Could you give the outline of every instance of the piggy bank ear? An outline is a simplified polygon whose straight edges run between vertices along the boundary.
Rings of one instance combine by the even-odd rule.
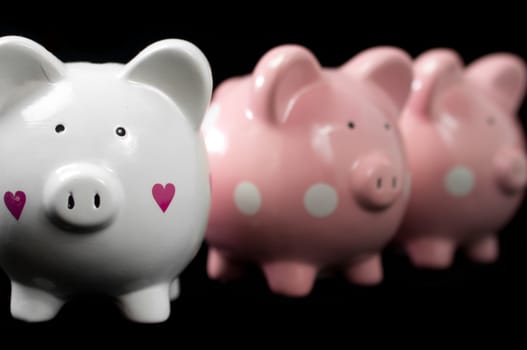
[[[410,56],[400,49],[393,47],[376,47],[362,52],[353,58],[341,67],[344,72],[350,76],[373,84],[389,98],[396,110],[394,114],[397,119],[407,99],[409,93],[412,80],[412,61]]]
[[[212,90],[212,75],[210,66],[205,56],[196,46],[189,42],[177,39],[166,39],[155,43],[149,46],[142,51],[125,66],[121,78],[151,86],[159,90],[175,102],[192,124],[195,130],[199,130],[202,121],[211,98]]]
[[[526,91],[526,66],[522,59],[512,54],[502,53],[496,53],[480,58],[468,66],[466,73],[467,78],[474,82],[481,87],[510,113],[516,113],[520,106]]]
[[[57,82],[64,76],[64,64],[42,46],[29,39],[16,36],[5,36],[0,39],[0,107],[9,102],[13,98],[20,98],[35,92],[36,89],[41,89],[46,87],[50,84]]]
[[[447,49],[434,49],[424,53],[417,58],[414,63],[414,79],[412,83],[412,89],[407,104],[407,109],[420,116],[432,116],[432,107],[437,97],[444,89],[462,78],[463,74],[463,62],[460,56],[454,51]]]
[[[256,66],[252,78],[252,89],[250,97],[250,105],[255,111],[255,113],[260,114],[268,118],[273,122],[282,123],[286,122],[290,108],[294,103],[304,88],[320,79],[321,73],[320,65],[312,53],[303,47],[295,45],[282,45],[271,50],[262,57]]]

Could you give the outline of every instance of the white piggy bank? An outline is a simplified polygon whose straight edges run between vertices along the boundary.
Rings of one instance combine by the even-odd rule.
[[[0,191],[4,198],[0,211],[0,264],[11,279],[11,312],[13,317],[27,321],[44,321],[53,318],[68,299],[80,292],[93,292],[113,296],[128,319],[138,322],[163,322],[170,316],[170,303],[179,293],[178,276],[194,257],[203,241],[210,205],[210,185],[206,153],[199,129],[212,93],[212,76],[208,61],[200,50],[189,42],[173,39],[160,41],[148,47],[127,64],[63,63],[41,46],[26,38],[7,36],[0,39]]]

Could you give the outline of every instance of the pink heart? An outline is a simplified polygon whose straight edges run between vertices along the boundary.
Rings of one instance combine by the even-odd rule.
[[[8,209],[15,218],[18,221],[22,213],[26,200],[26,194],[22,191],[17,191],[13,196],[13,193],[8,191],[4,196],[4,201]]]
[[[170,204],[175,194],[175,186],[169,182],[164,188],[162,184],[155,184],[152,189],[152,194],[155,200],[163,212],[165,212]]]

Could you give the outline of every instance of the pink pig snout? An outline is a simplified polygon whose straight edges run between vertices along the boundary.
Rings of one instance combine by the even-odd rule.
[[[379,210],[386,209],[392,205],[397,199],[401,193],[403,181],[401,172],[396,169],[391,161],[384,154],[373,154],[359,159],[351,166],[351,180],[352,192],[361,206],[368,210]]]
[[[527,162],[525,154],[519,150],[511,147],[502,149],[496,156],[494,164],[495,164],[496,177],[499,188],[506,194],[514,194],[523,191],[527,184]]]

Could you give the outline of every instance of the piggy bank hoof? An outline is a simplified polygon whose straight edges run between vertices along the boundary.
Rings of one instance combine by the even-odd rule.
[[[166,321],[170,315],[170,297],[171,291],[168,284],[166,284],[153,286],[142,290],[132,292],[124,295],[119,298],[120,303],[120,307],[124,315],[131,321],[142,323],[160,323]]]
[[[170,288],[170,300],[173,301],[177,299],[179,297],[180,293],[180,286],[179,279],[176,279],[171,283]]]
[[[288,262],[272,262],[264,265],[263,270],[267,280],[268,285],[272,292],[290,297],[305,297],[310,293],[313,287],[317,273],[317,269],[313,266],[304,263]]]
[[[499,246],[498,242],[496,238],[491,236],[479,240],[471,244],[467,248],[467,254],[474,262],[478,263],[487,264],[494,263],[498,259],[499,253]]]
[[[43,322],[53,319],[57,314],[64,303],[62,300],[54,296],[49,293],[39,289],[25,286],[15,282],[11,282],[11,313],[14,318],[27,322]]]
[[[357,262],[353,262],[348,268],[346,272],[346,275],[349,281],[358,285],[365,286],[374,286],[382,283],[383,277],[383,270],[381,256],[377,254],[370,257],[364,258]]]
[[[421,239],[416,239],[408,243],[406,247],[411,261],[415,267],[427,269],[447,269],[453,264],[455,246],[454,242],[443,238],[428,237]]]
[[[216,249],[212,248],[208,252],[207,266],[207,273],[209,278],[223,282],[225,282],[237,279],[243,274],[243,267],[236,262],[230,259]]]

